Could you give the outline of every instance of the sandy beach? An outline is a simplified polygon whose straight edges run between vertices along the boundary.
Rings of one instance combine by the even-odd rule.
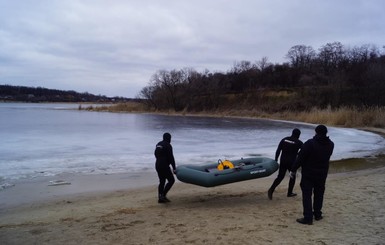
[[[141,179],[140,188],[128,183],[130,178],[126,178],[122,175],[112,175],[75,178],[67,185],[49,186],[46,179],[33,185],[26,183],[0,192],[1,202],[0,217],[0,244],[7,244],[385,244],[385,167],[371,169],[330,174],[327,183],[324,207],[324,220],[315,221],[313,226],[297,224],[296,218],[302,217],[302,208],[300,190],[298,180],[294,191],[300,195],[291,198],[285,197],[288,177],[277,188],[272,201],[267,198],[267,191],[277,173],[269,177],[211,188],[205,188],[183,183],[178,181],[168,195],[172,202],[158,205],[156,197],[156,175],[137,176],[136,182]],[[13,201],[4,201],[5,194],[9,197],[23,196]]]

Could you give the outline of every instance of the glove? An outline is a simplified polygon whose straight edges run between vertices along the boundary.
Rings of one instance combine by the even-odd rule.
[[[296,176],[296,172],[294,172],[290,171],[289,173],[289,177],[292,179],[294,179]]]

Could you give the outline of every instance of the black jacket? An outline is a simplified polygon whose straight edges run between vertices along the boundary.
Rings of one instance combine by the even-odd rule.
[[[173,152],[172,145],[168,142],[164,140],[162,141],[161,141],[157,144],[155,149],[154,154],[156,158],[156,163],[155,165],[157,170],[165,169],[169,168],[169,165],[171,165],[174,171],[176,169],[175,160],[173,154]]]
[[[309,177],[326,177],[328,172],[329,166],[329,161],[334,149],[334,143],[326,136],[317,135],[304,143],[292,168],[293,171],[296,171],[300,166],[302,169],[302,175]]]
[[[281,154],[280,162],[283,163],[288,163],[291,165],[293,164],[297,156],[297,154],[299,150],[303,144],[303,142],[296,137],[292,136],[288,137],[286,137],[281,140],[277,148],[275,156],[275,160],[278,161],[279,155]]]

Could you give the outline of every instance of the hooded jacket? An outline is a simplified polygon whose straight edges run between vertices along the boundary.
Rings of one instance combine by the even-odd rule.
[[[293,171],[296,171],[300,166],[302,169],[302,175],[310,177],[326,177],[329,169],[329,161],[334,149],[334,143],[325,135],[316,134],[312,139],[310,139],[304,143],[292,168]]]

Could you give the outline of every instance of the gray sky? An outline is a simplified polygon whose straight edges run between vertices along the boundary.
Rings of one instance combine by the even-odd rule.
[[[327,43],[338,41],[347,47],[360,46],[364,44],[373,44],[382,49],[385,44],[385,1],[381,0],[206,0],[28,0],[0,0],[0,84],[40,87],[114,96],[135,97],[143,87],[147,86],[152,75],[162,69],[169,70],[190,67],[202,72],[206,69],[212,72],[225,72],[231,69],[235,62],[245,60],[253,63],[267,56],[270,63],[282,63],[287,61],[284,57],[292,46],[303,44],[318,49]]]

